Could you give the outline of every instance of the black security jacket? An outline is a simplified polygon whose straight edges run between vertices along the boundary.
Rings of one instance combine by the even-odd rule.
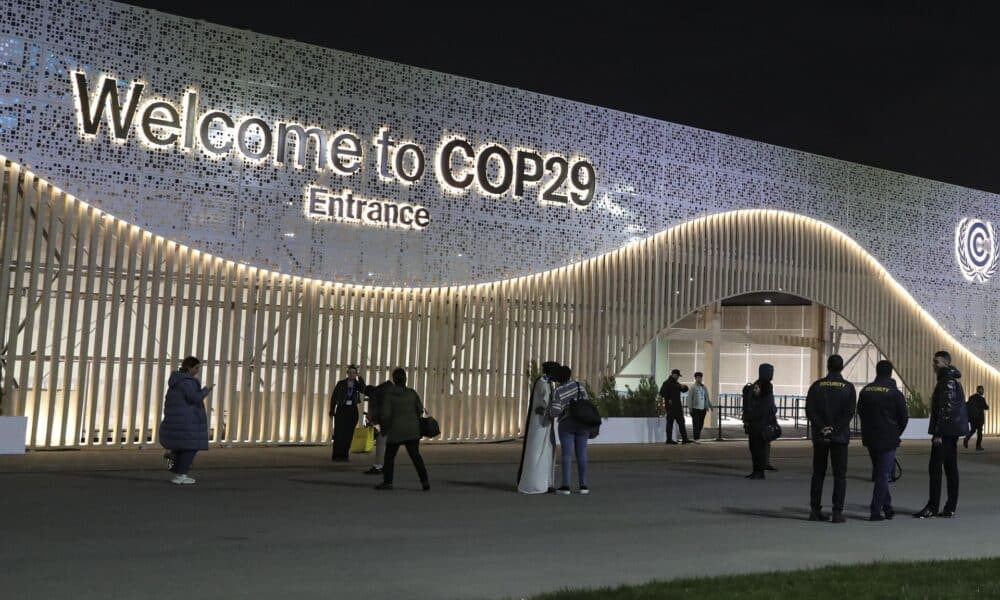
[[[808,393],[806,403],[806,415],[812,426],[812,443],[819,443],[823,441],[822,428],[832,427],[831,442],[837,444],[848,444],[850,439],[850,426],[856,407],[856,389],[839,374],[831,374],[812,383]]]
[[[898,447],[900,443],[900,437],[908,422],[908,414],[905,398],[899,390],[895,381],[890,377],[877,379],[863,388],[858,397],[857,411],[860,419],[863,445],[876,452],[881,452]]]

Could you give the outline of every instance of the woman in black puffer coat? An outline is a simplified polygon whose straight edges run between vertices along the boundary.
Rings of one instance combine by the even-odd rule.
[[[194,484],[195,480],[187,475],[197,451],[208,449],[208,421],[204,401],[214,386],[202,387],[197,377],[201,367],[201,360],[192,356],[184,359],[181,368],[170,376],[164,407],[164,415],[159,431],[159,443],[171,452],[172,465],[170,470],[174,475],[170,482],[179,485]]]

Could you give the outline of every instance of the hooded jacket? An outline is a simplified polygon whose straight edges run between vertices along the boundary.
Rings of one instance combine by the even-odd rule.
[[[899,390],[895,381],[890,377],[879,377],[863,388],[859,395],[857,410],[860,419],[863,445],[876,452],[883,452],[899,446],[901,433],[905,430],[908,420],[908,414],[905,398]]]
[[[159,433],[160,444],[169,450],[208,450],[208,421],[204,401],[210,390],[202,388],[199,381],[189,373],[179,370],[170,375],[164,406],[164,414]]]
[[[751,384],[747,384],[744,389],[742,413],[742,420],[748,428],[748,432],[752,433],[761,434],[768,423],[776,422],[776,408],[774,399],[772,382],[774,370],[773,366],[767,363],[762,363],[758,370],[759,375],[758,380]]]
[[[959,437],[967,435],[969,431],[968,415],[963,387],[959,381],[961,374],[957,368],[950,366],[938,370],[938,379],[932,397],[928,433],[936,437]]]

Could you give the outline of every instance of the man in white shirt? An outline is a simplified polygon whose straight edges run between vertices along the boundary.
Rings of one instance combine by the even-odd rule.
[[[701,372],[694,373],[695,381],[689,393],[689,399],[690,413],[692,417],[693,427],[693,439],[698,442],[703,427],[707,411],[713,408],[707,387],[702,383],[703,375]]]

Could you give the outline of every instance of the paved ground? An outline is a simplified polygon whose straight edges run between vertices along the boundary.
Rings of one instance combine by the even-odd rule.
[[[734,442],[668,447],[604,446],[592,451],[592,495],[523,497],[512,491],[520,445],[438,446],[425,448],[434,488],[424,494],[405,455],[394,492],[375,492],[372,478],[359,474],[366,456],[348,465],[330,465],[326,447],[213,450],[200,456],[192,474],[200,479],[196,486],[177,487],[167,484],[158,451],[41,452],[19,457],[0,457],[0,509],[3,513],[0,543],[0,598],[341,598],[515,598],[542,591],[674,577],[782,569],[886,559],[1000,556],[1000,509],[1000,451],[961,453],[962,497],[955,520],[866,522],[869,466],[861,446],[852,447],[848,487],[849,523],[842,525],[807,523],[808,447],[800,441],[776,443],[773,458],[780,471],[762,483],[743,479],[748,461],[745,445]],[[906,472],[893,491],[899,511],[917,510],[926,499],[926,442],[905,445],[900,459]]]

